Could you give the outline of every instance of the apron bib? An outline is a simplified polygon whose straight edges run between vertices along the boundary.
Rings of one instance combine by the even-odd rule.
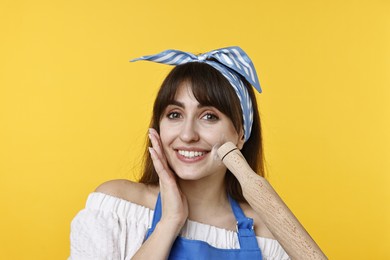
[[[218,259],[225,259],[223,260],[233,259],[237,260],[244,259],[262,259],[262,255],[259,247],[257,241],[253,227],[253,219],[246,217],[243,212],[238,203],[229,196],[228,196],[233,212],[237,221],[238,237],[240,249],[224,249],[216,248],[203,241],[188,239],[178,236],[172,246],[168,260],[169,259],[181,260]],[[160,193],[158,196],[153,217],[152,226],[148,231],[145,240],[151,235],[160,219],[162,211]]]

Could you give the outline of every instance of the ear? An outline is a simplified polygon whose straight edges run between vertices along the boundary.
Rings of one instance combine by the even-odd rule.
[[[238,147],[240,151],[242,149],[245,142],[245,140],[244,131],[242,127],[239,133],[239,139],[237,143],[237,149]]]

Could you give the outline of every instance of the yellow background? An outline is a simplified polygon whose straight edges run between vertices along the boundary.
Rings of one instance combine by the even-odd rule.
[[[117,1],[87,0],[37,1],[2,0],[0,6],[0,223],[0,259],[65,259],[69,253],[69,230],[71,220],[84,205],[87,195],[103,181],[118,178],[133,178],[138,173],[142,147],[156,90],[169,69],[168,66],[145,62],[129,63],[128,59],[170,48],[199,52],[232,45],[239,45],[250,55],[256,66],[264,92],[258,96],[263,123],[268,174],[270,181],[330,259],[390,259],[390,16],[390,2],[385,0],[363,1],[303,1],[157,1]]]

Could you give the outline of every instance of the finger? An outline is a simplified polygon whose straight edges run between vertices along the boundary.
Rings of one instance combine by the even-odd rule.
[[[149,131],[149,137],[151,141],[153,147],[157,153],[158,154],[161,156],[163,154],[162,151],[162,147],[160,139],[158,134],[156,130],[152,128],[150,128]]]
[[[172,175],[166,168],[161,161],[158,155],[154,149],[155,148],[149,147],[149,151],[151,156],[154,167],[160,179],[163,183],[171,183],[172,181],[175,182],[175,180]]]
[[[151,141],[152,145],[152,146],[158,155],[163,164],[167,169],[169,168],[168,165],[165,154],[162,147],[161,141],[159,135],[155,129],[151,128],[149,130],[149,137]]]

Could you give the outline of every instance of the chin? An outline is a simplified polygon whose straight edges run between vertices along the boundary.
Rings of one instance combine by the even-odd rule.
[[[201,179],[205,177],[207,176],[197,174],[195,173],[187,173],[183,174],[179,173],[178,175],[176,172],[176,176],[182,180],[193,181]]]
[[[219,177],[222,172],[215,169],[216,170],[210,171],[199,171],[181,170],[175,171],[177,177],[181,179],[182,180],[191,181],[195,181],[203,179],[209,179],[210,181],[215,179],[215,178],[219,179]]]

